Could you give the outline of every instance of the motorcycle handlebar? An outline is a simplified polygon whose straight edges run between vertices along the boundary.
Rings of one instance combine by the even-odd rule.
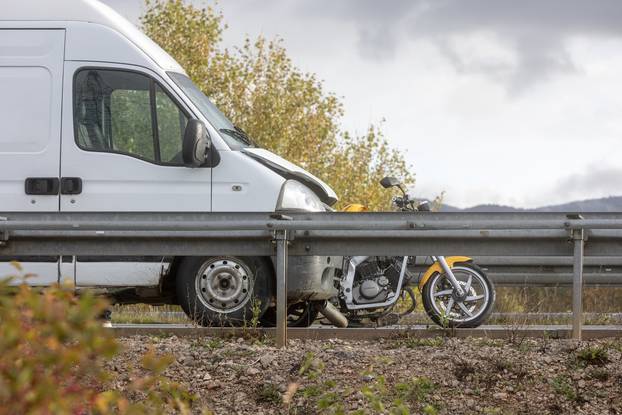
[[[398,196],[394,197],[393,202],[399,209],[409,211],[431,211],[431,209],[428,201],[426,200],[423,201],[416,206],[415,205],[415,200],[411,199],[406,195],[402,197]]]

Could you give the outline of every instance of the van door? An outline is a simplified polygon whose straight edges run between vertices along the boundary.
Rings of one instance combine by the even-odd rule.
[[[183,165],[182,144],[186,125],[191,113],[158,76],[144,69],[97,64],[90,65],[80,62],[66,62],[66,90],[65,121],[73,123],[73,129],[68,128],[63,131],[61,195],[61,211],[82,212],[113,212],[184,211],[211,212],[211,167],[188,168]],[[116,258],[78,257],[76,261],[76,283],[80,286],[113,286],[158,285],[162,270],[161,258],[146,258],[135,261]],[[72,116],[71,122],[67,120],[67,113]]]
[[[65,30],[22,30],[0,29],[0,210],[7,212],[50,212],[59,210],[59,184],[63,70]],[[22,274],[36,274],[28,281],[35,285],[44,285],[58,281],[58,257],[32,259],[20,258],[0,258],[0,278],[10,272],[14,276],[16,271],[7,261],[13,259],[22,261]]]
[[[67,62],[66,81],[72,91],[66,100],[65,115],[72,114],[72,127],[64,128],[62,150],[61,211],[105,211],[128,212],[163,211],[186,211],[207,212],[211,210],[211,167],[190,168],[183,166],[182,151],[183,136],[190,113],[154,74],[133,69],[115,67],[87,66],[83,63]]]

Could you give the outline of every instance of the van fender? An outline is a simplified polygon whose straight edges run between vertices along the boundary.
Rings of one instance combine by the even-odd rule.
[[[437,273],[441,273],[444,271],[438,261],[435,261],[426,271],[422,277],[419,283],[419,290],[422,291],[424,286],[431,277]],[[464,256],[452,256],[444,258],[451,269],[455,263],[467,262],[472,261],[472,258]]]

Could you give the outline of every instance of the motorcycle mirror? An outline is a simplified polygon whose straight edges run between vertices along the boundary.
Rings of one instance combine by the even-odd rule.
[[[431,211],[430,205],[428,201],[427,200],[423,200],[417,207],[417,210],[420,211],[428,212]]]
[[[380,182],[380,183],[384,188],[388,188],[398,186],[400,186],[400,182],[397,178],[388,176],[383,178]]]

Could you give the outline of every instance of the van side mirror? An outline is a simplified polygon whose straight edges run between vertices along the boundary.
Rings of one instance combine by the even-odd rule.
[[[380,182],[380,183],[384,188],[388,188],[398,186],[401,184],[399,180],[397,178],[393,177],[384,177]]]
[[[191,167],[199,167],[206,162],[208,153],[211,147],[211,140],[207,128],[201,121],[194,119],[190,119],[187,124],[185,129],[182,147],[182,154],[184,165]]]

